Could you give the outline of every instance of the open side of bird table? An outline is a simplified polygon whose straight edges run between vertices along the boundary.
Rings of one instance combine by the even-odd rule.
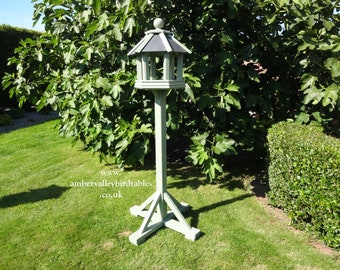
[[[128,55],[132,55],[137,54],[137,79],[134,87],[141,89],[146,89],[152,91],[154,95],[155,130],[156,152],[156,191],[143,203],[130,208],[131,215],[144,217],[144,219],[139,229],[129,236],[129,241],[136,245],[143,243],[148,236],[164,226],[184,234],[187,239],[194,241],[198,238],[201,233],[199,229],[190,226],[182,214],[191,207],[187,204],[182,202],[178,202],[167,190],[166,133],[166,97],[170,89],[178,89],[186,87],[183,78],[183,53],[191,53],[186,47],[174,38],[171,32],[161,29],[164,22],[160,19],[155,19],[154,24],[156,29],[146,32],[146,36],[130,51]]]

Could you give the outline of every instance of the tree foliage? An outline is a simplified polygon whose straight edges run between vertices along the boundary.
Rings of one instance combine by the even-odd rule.
[[[134,89],[135,71],[134,59],[127,58],[127,52],[144,36],[143,32],[150,29],[154,18],[161,17],[165,19],[166,29],[172,30],[177,38],[194,52],[185,59],[187,88],[181,90],[171,91],[167,99],[167,123],[169,136],[184,134],[191,137],[192,143],[188,150],[188,159],[194,164],[200,166],[209,179],[214,179],[217,172],[222,172],[225,156],[234,153],[239,149],[258,151],[264,147],[266,130],[273,123],[290,117],[302,122],[314,120],[327,124],[338,117],[339,107],[340,61],[339,57],[340,41],[339,1],[277,0],[273,1],[265,0],[244,1],[234,0],[173,1],[121,0],[112,1],[102,0],[35,0],[35,20],[42,18],[47,31],[35,39],[26,39],[16,50],[16,56],[8,61],[17,67],[17,72],[6,76],[2,84],[19,98],[21,104],[28,100],[36,102],[39,109],[49,105],[60,113],[60,132],[83,142],[89,150],[100,153],[103,159],[110,158],[122,166],[143,164],[145,156],[150,151],[153,117],[153,98],[148,92]]]

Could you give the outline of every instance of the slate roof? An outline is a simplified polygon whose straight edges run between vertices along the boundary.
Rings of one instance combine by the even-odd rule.
[[[176,39],[170,31],[164,30],[157,28],[158,29],[147,31],[145,36],[127,55],[132,55],[140,53],[149,52],[163,52],[186,53],[190,53],[192,52],[188,49]]]

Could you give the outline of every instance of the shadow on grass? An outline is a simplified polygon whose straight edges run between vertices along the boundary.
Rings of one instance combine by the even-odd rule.
[[[174,177],[175,181],[168,184],[168,188],[175,188],[180,189],[189,187],[194,190],[198,189],[200,186],[211,185],[217,185],[221,188],[229,189],[227,190],[232,191],[238,189],[246,189],[245,185],[247,181],[254,179],[256,175],[255,172],[248,172],[250,173],[239,171],[236,172],[230,169],[222,175],[212,182],[210,182],[202,175],[198,169],[189,165],[177,168],[171,164],[168,175]]]
[[[217,208],[234,203],[238,201],[241,201],[250,197],[254,196],[254,194],[245,194],[240,196],[222,201],[209,205],[202,207],[198,209],[192,210],[194,209],[190,209],[187,214],[188,217],[192,217],[191,222],[191,226],[194,227],[198,227],[199,217],[199,215],[203,213],[208,212]]]
[[[206,178],[200,171],[200,169],[182,159],[174,160],[170,160],[168,168],[168,175],[175,178],[174,182],[168,185],[169,188],[175,188],[180,189],[189,187],[193,189],[197,189],[201,186],[210,185],[219,185],[219,187],[227,189],[231,191],[237,189],[248,189],[251,182],[260,177],[262,178],[261,182],[263,182],[267,179],[263,175],[266,168],[264,161],[255,156],[254,153],[243,152],[237,155],[228,157],[223,165],[224,173],[217,176],[213,182],[209,182]]]
[[[175,164],[171,163],[170,165],[169,163],[169,169],[167,172],[168,176],[174,177],[175,181],[167,184],[168,188],[175,188],[180,189],[189,187],[194,190],[199,188],[200,186],[204,186],[208,184],[209,184],[205,179],[203,175],[200,173],[198,169],[189,164],[188,164],[184,166],[178,166]]]
[[[71,188],[69,187],[62,187],[55,185],[51,185],[51,186],[43,188],[38,189],[34,189],[27,192],[23,192],[15,194],[5,196],[1,198],[0,199],[0,208],[6,208],[16,206],[22,204],[32,203],[44,200],[53,199],[59,198],[63,193],[69,189]]]

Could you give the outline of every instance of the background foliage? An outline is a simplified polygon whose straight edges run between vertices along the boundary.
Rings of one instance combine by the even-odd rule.
[[[15,66],[7,67],[7,59],[14,56],[14,48],[20,45],[20,40],[28,38],[33,38],[39,35],[39,32],[31,30],[15,27],[7,25],[0,25],[0,41],[1,39],[0,48],[0,79],[4,76],[5,72],[15,72]],[[2,85],[0,85],[0,107],[8,107],[6,106],[12,107],[17,105],[16,99],[9,99],[8,93],[2,91]]]
[[[166,28],[173,31],[178,39],[194,52],[186,58],[186,79],[188,84],[185,90],[171,92],[168,97],[168,133],[171,138],[183,136],[191,137],[192,142],[188,149],[188,160],[201,168],[211,181],[222,170],[225,157],[240,150],[255,151],[261,158],[266,140],[266,130],[272,123],[292,117],[300,122],[318,121],[333,131],[338,129],[339,107],[339,86],[340,74],[339,1],[278,0],[274,1],[263,0],[245,1],[234,0],[204,1],[173,1],[85,0],[78,1],[64,0],[35,0],[35,19],[42,18],[47,32],[36,38],[24,41],[16,51],[16,56],[9,61],[18,70],[2,79],[4,87],[9,88],[12,95],[17,95],[21,104],[27,101],[35,102],[39,109],[49,105],[60,113],[60,132],[83,142],[90,151],[102,153],[100,158],[116,162],[122,166],[143,164],[146,156],[152,147],[153,99],[149,92],[134,90],[135,70],[134,60],[126,58],[127,52],[144,36],[143,31],[152,28],[152,21],[156,16],[166,19]]]
[[[300,229],[307,229],[316,233],[327,245],[340,249],[340,140],[323,134],[321,127],[311,126],[305,126],[295,123],[282,122],[275,125],[268,131],[268,138],[270,155],[269,178],[269,184],[271,190],[269,194],[270,200],[273,205],[284,209],[290,216],[293,224]]]

